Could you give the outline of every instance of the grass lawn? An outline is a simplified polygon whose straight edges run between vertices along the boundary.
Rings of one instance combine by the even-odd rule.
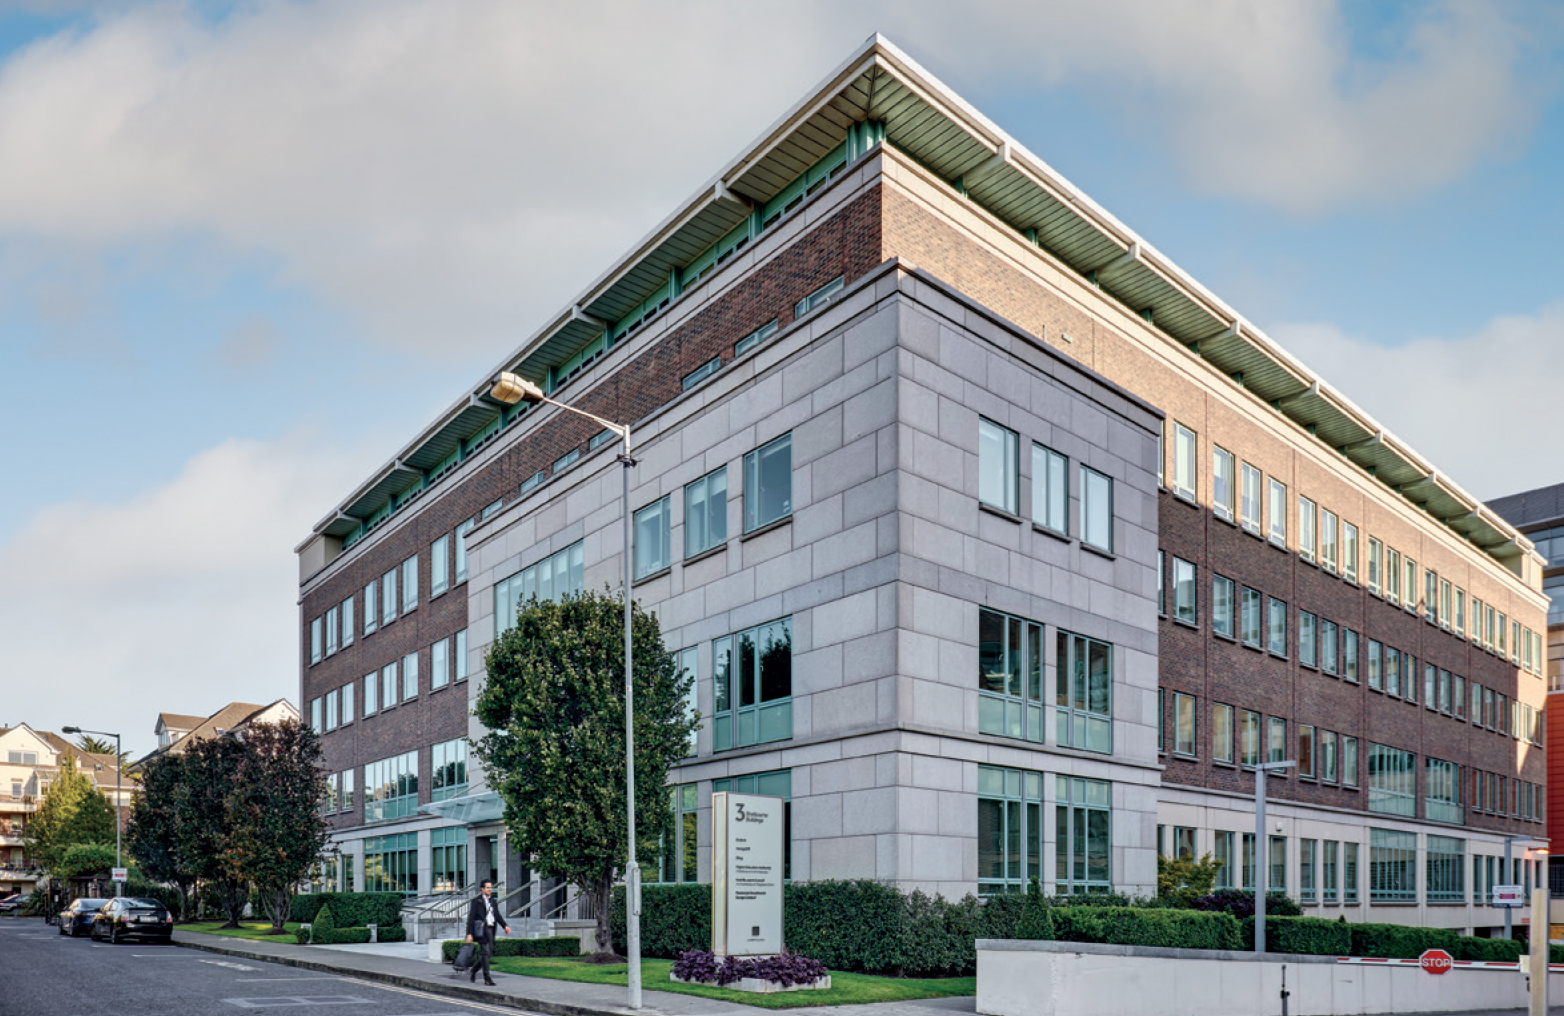
[[[291,944],[296,941],[291,933],[298,928],[298,922],[286,922],[287,935],[269,935],[265,933],[271,929],[271,922],[241,922],[239,929],[223,928],[224,922],[204,922],[200,923],[176,924],[176,933],[180,931],[192,931],[231,937],[264,941],[283,942]]]
[[[642,985],[647,989],[701,996],[765,1008],[785,1008],[824,1005],[895,1001],[935,997],[975,995],[975,977],[931,978],[897,978],[831,971],[832,988],[828,990],[758,994],[715,987],[683,984],[669,980],[673,961],[664,959],[642,959]],[[600,965],[569,958],[519,957],[495,957],[491,962],[495,969],[511,974],[623,986],[627,984],[627,964]]]

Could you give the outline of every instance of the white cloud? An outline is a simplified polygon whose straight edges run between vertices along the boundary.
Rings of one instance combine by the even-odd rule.
[[[1286,324],[1268,329],[1276,340],[1474,496],[1485,500],[1564,481],[1564,445],[1557,440],[1557,393],[1564,389],[1564,302],[1530,316],[1498,316],[1473,335],[1455,338],[1423,338],[1395,348],[1382,347],[1327,324]]]
[[[298,702],[298,569],[290,550],[340,492],[345,478],[366,473],[366,455],[344,449],[324,449],[309,435],[297,434],[275,444],[230,440],[193,457],[171,483],[121,502],[67,503],[43,508],[0,553],[0,670],[13,693],[0,725],[22,722],[50,730],[68,724],[122,732],[128,750],[149,751],[158,712],[207,713],[235,700],[265,703],[282,696]]]

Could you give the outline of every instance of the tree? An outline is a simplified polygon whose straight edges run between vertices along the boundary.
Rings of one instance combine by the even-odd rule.
[[[90,754],[105,755],[117,758],[119,766],[123,768],[127,763],[130,752],[121,752],[116,756],[114,749],[114,744],[106,739],[82,733],[78,740],[77,745],[82,751]]]
[[[474,746],[505,806],[504,822],[520,847],[533,855],[532,868],[545,876],[565,879],[593,897],[596,907],[598,952],[610,953],[610,894],[617,870],[627,855],[623,601],[606,592],[569,595],[558,601],[531,601],[518,613],[517,624],[495,640],[486,658],[488,681],[477,701],[475,715],[491,731]],[[694,676],[681,672],[663,644],[657,619],[637,606],[633,610],[636,836],[638,858],[655,856],[659,835],[670,819],[667,773],[684,756],[698,718],[686,714],[686,698]]]
[[[326,787],[320,766],[322,753],[317,734],[296,720],[287,719],[274,724],[254,724],[244,729],[244,750],[226,806],[231,825],[224,859],[231,872],[254,883],[273,922],[269,934],[284,934],[294,886],[306,877],[311,866],[319,860],[330,835],[319,807]]]
[[[186,863],[180,849],[183,832],[177,803],[180,783],[186,778],[185,756],[165,753],[150,759],[142,769],[142,793],[136,796],[125,834],[126,851],[138,861],[145,875],[155,881],[173,885],[178,889],[181,921],[188,915],[190,894],[197,880],[195,873]]]
[[[1194,900],[1208,896],[1224,863],[1208,853],[1197,860],[1187,857],[1173,858],[1158,854],[1158,898],[1175,900],[1180,907],[1192,907]]]
[[[24,832],[25,851],[47,870],[54,872],[69,846],[80,843],[114,843],[117,818],[111,803],[78,768],[74,756],[62,754],[59,769],[36,812],[28,823]]]
[[[233,790],[245,751],[245,745],[234,737],[217,737],[196,741],[181,755],[182,773],[173,790],[173,804],[177,832],[177,863],[214,890],[228,919],[225,927],[236,929],[248,898],[249,881],[228,864],[227,851],[233,839],[236,817],[227,806],[228,797]]]
[[[116,862],[116,850],[112,844],[92,842],[73,844],[66,848],[57,862],[53,873],[63,879],[92,875],[108,874]]]

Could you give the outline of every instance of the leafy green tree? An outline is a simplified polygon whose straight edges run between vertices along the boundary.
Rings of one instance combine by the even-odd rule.
[[[533,855],[532,868],[543,875],[566,879],[596,903],[598,952],[610,952],[610,895],[616,872],[627,855],[623,600],[606,592],[569,595],[559,601],[532,601],[519,611],[516,625],[494,642],[486,658],[488,680],[474,713],[490,732],[474,746],[491,784],[505,802],[505,824],[519,846]],[[636,838],[638,859],[655,856],[659,834],[671,819],[666,779],[671,766],[685,756],[696,719],[686,714],[685,700],[694,676],[681,672],[663,643],[656,617],[635,606],[632,624],[635,719]]]
[[[244,750],[226,806],[231,827],[223,859],[234,876],[253,882],[273,925],[268,934],[284,934],[295,886],[304,879],[325,848],[330,833],[319,810],[325,787],[319,738],[312,729],[293,719],[247,726],[243,735]]]
[[[1195,900],[1209,895],[1224,864],[1208,853],[1197,860],[1185,857],[1172,858],[1158,855],[1158,898],[1175,901],[1181,907],[1191,907]]]
[[[82,734],[78,740],[77,745],[82,751],[92,754],[115,757],[114,743],[92,735]],[[120,767],[127,765],[130,752],[124,751],[117,755]]]
[[[178,804],[180,783],[186,778],[185,755],[165,753],[152,758],[141,769],[142,792],[135,797],[125,835],[126,850],[140,865],[146,876],[155,881],[172,885],[178,889],[179,919],[186,920],[190,907],[190,896],[197,879],[195,872],[186,862],[180,850],[181,838],[184,834]]]
[[[237,824],[237,814],[228,808],[227,801],[234,788],[246,749],[243,742],[227,736],[196,741],[181,755],[183,772],[172,792],[177,833],[177,863],[210,888],[228,919],[225,927],[237,928],[249,895],[249,880],[229,864],[228,852]]]
[[[34,858],[47,870],[54,872],[69,846],[80,843],[114,843],[117,819],[112,804],[79,769],[73,756],[62,755],[59,769],[36,812],[26,826],[24,840],[27,855]]]
[[[52,873],[63,879],[107,874],[116,863],[116,851],[112,843],[74,843],[64,850]]]

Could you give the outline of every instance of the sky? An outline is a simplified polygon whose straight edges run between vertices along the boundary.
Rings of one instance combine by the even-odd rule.
[[[1331,2],[1327,0],[1005,0],[801,0],[791,4],[356,0],[132,3],[0,0],[0,419],[11,461],[0,496],[0,723],[119,731],[137,755],[151,749],[158,712],[207,714],[232,701],[298,699],[297,543],[349,492],[878,30],[1478,498],[1564,481],[1564,442],[1545,440],[1564,381],[1564,280],[1556,238],[1564,233],[1564,12],[1550,2]]]

